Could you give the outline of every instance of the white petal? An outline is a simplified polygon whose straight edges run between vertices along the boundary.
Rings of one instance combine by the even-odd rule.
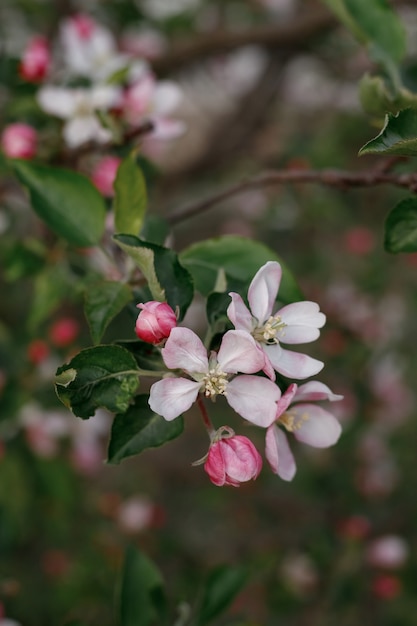
[[[290,325],[292,326],[286,326],[278,331],[277,336],[280,342],[288,344],[298,344],[309,343],[316,340],[320,335],[320,330],[312,327],[304,326]]]
[[[181,136],[185,133],[187,126],[185,122],[181,120],[176,120],[168,118],[150,118],[153,125],[153,130],[148,136],[153,139],[164,140],[169,140],[177,138]]]
[[[293,400],[297,391],[297,384],[293,382],[288,388],[277,403],[277,418],[285,412]]]
[[[241,416],[256,425],[263,427],[268,427],[275,421],[276,415],[276,403],[279,399],[281,395],[280,390],[276,384],[267,379],[254,376],[243,375],[235,378],[228,383],[226,398],[231,407]]]
[[[208,371],[208,364],[207,351],[199,337],[192,331],[187,328],[177,327],[172,329],[169,337],[162,351],[162,357],[167,367],[171,369],[182,369],[190,373],[204,373]]]
[[[94,114],[90,116],[76,117],[68,121],[65,125],[63,131],[64,138],[68,146],[72,147],[76,147],[88,141],[96,141],[102,143],[108,141],[111,137],[111,133],[102,127]]]
[[[182,91],[176,83],[172,81],[159,81],[156,85],[153,98],[153,111],[156,115],[161,116],[169,115],[177,108],[181,101],[183,96]]]
[[[287,438],[281,429],[274,425],[267,429],[265,454],[273,472],[279,475],[283,480],[290,481],[292,480],[296,472],[296,466],[294,458],[289,446]]]
[[[326,321],[326,316],[319,310],[319,306],[317,303],[309,301],[302,301],[290,304],[280,309],[277,313],[287,325],[306,326],[317,328],[323,327]]]
[[[102,85],[91,88],[91,92],[90,99],[92,109],[101,109],[106,110],[116,105],[120,99],[121,94],[120,90],[116,87]]]
[[[232,292],[228,294],[231,296],[232,300],[227,310],[227,315],[230,320],[233,324],[237,330],[244,330],[251,333],[252,327],[252,317],[251,313],[245,304],[241,296],[236,293]]]
[[[196,400],[201,383],[182,378],[165,378],[152,385],[150,390],[149,403],[150,408],[156,413],[162,416],[169,421],[173,420],[181,414],[189,409]]]
[[[263,369],[265,362],[265,356],[262,350],[258,346],[252,336],[245,331],[241,330],[229,330],[223,337],[220,349],[217,356],[217,359],[221,369],[227,373],[234,373],[241,372],[249,374],[258,372]]]
[[[282,273],[280,264],[276,262],[268,262],[258,270],[251,283],[248,292],[248,300],[252,314],[256,317],[261,326],[268,318],[271,315],[280,284]]]
[[[287,350],[278,345],[264,346],[264,351],[271,362],[275,370],[285,376],[297,380],[304,379],[317,374],[324,367],[323,363],[307,355]]]
[[[302,425],[293,432],[296,439],[311,446],[321,448],[329,447],[337,442],[341,433],[341,428],[340,424],[334,416],[320,407],[312,404],[302,404],[291,407],[288,412],[295,417],[295,421]]]
[[[75,91],[70,89],[48,86],[44,86],[38,92],[37,99],[40,106],[45,112],[63,119],[67,119],[73,116],[77,105],[77,95]]]
[[[310,381],[298,387],[298,388],[294,398],[294,402],[306,402],[327,400],[332,401],[338,401],[343,399],[343,395],[334,394],[329,388],[329,387],[322,383],[317,381]]]

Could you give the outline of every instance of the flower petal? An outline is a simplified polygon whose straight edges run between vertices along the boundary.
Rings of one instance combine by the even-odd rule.
[[[278,291],[282,274],[281,265],[277,262],[268,262],[258,270],[251,283],[248,292],[248,299],[251,311],[261,325],[266,321],[271,314]]]
[[[295,423],[302,424],[294,430],[294,435],[297,440],[317,448],[323,448],[328,447],[336,443],[341,433],[341,428],[340,424],[334,416],[320,407],[312,404],[300,404],[290,408],[289,412],[295,419]]]
[[[297,384],[293,382],[288,388],[277,403],[277,418],[283,414],[291,403],[297,391]]]
[[[177,327],[172,329],[169,337],[162,351],[162,357],[167,367],[171,369],[182,369],[190,373],[203,373],[208,371],[208,362],[207,351],[199,337],[190,329],[181,327]]]
[[[252,316],[249,310],[246,306],[242,298],[239,294],[232,292],[228,293],[231,296],[232,300],[227,310],[227,315],[230,320],[233,324],[237,330],[244,330],[250,333],[252,329]]]
[[[218,362],[222,370],[227,373],[235,373],[239,372],[248,373],[256,373],[263,369],[265,362],[265,356],[262,350],[258,346],[252,336],[245,331],[241,330],[230,330],[225,333],[217,357]]]
[[[279,310],[276,315],[280,317],[286,326],[278,332],[278,339],[283,342],[292,344],[307,343],[316,340],[320,333],[319,329],[325,324],[326,318],[324,314],[319,311],[319,304],[308,301],[303,301],[290,304]]]
[[[317,381],[310,381],[298,387],[298,388],[294,398],[294,402],[306,402],[327,400],[332,401],[338,401],[343,399],[343,395],[334,394],[329,388],[329,387],[322,383]]]
[[[254,376],[243,375],[238,376],[228,383],[227,388],[226,398],[230,406],[241,416],[256,425],[263,427],[268,427],[276,420],[276,404],[281,396],[280,388],[274,383],[267,379]]]
[[[266,346],[263,349],[275,370],[287,377],[297,379],[304,379],[317,374],[324,367],[323,363],[307,355],[283,349],[280,345]]]
[[[67,119],[74,115],[77,104],[77,97],[75,91],[72,89],[48,86],[44,86],[38,91],[37,100],[41,108],[45,112],[63,119]]]
[[[281,429],[274,425],[272,425],[267,429],[266,438],[266,445],[265,454],[273,472],[277,474],[284,480],[291,481],[296,473],[296,466],[294,458],[288,443],[287,437]]]
[[[165,378],[153,384],[150,390],[149,405],[154,412],[163,417],[168,421],[171,421],[190,408],[195,401],[200,387],[200,383],[183,378]]]
[[[69,147],[76,147],[90,140],[103,143],[111,139],[111,132],[101,126],[98,119],[92,114],[91,116],[75,117],[66,123],[63,130],[63,135],[66,142]]]

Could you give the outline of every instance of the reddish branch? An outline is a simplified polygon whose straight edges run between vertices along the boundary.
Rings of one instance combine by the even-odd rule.
[[[362,187],[369,187],[386,184],[408,189],[413,192],[417,193],[417,173],[393,173],[379,169],[375,169],[359,172],[342,171],[333,169],[317,170],[296,170],[292,169],[266,172],[238,183],[215,194],[201,201],[188,206],[167,217],[167,221],[173,226],[189,218],[199,215],[219,203],[231,197],[251,189],[274,186],[289,183],[314,183],[344,189]]]

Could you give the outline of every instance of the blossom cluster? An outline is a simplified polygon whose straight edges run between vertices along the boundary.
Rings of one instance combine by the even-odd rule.
[[[167,303],[150,302],[138,305],[141,309],[136,325],[136,334],[140,339],[160,346],[163,360],[168,372],[162,379],[152,385],[149,400],[151,410],[171,422],[197,402],[210,438],[210,449],[201,461],[214,485],[237,485],[258,476],[263,462],[254,445],[247,437],[236,435],[230,427],[224,426],[216,430],[209,419],[204,403],[204,398],[214,401],[223,395],[231,408],[244,419],[266,431],[266,457],[273,471],[284,480],[292,480],[296,470],[295,461],[287,440],[286,433],[292,433],[298,441],[320,448],[331,446],[338,440],[341,430],[340,424],[332,414],[315,404],[319,401],[334,401],[342,399],[321,382],[311,381],[300,384],[290,381],[284,393],[276,382],[276,373],[289,379],[304,380],[320,372],[324,364],[308,355],[282,348],[282,343],[292,345],[311,342],[318,338],[326,319],[316,303],[308,301],[295,302],[275,311],[275,304],[282,276],[281,265],[277,262],[267,262],[255,275],[249,287],[247,305],[239,294],[231,292],[227,316],[234,328],[225,332],[217,352],[207,350],[200,338],[189,328],[177,326],[174,313]]]

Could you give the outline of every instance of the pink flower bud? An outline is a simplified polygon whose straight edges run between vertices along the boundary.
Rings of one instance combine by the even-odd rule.
[[[65,317],[55,321],[49,331],[50,339],[54,346],[59,347],[65,347],[73,343],[79,334],[80,330],[78,321],[73,318]]]
[[[31,39],[24,52],[19,68],[19,72],[22,78],[31,82],[40,82],[45,78],[49,70],[50,64],[50,53],[48,44],[45,38],[41,36],[36,36]]]
[[[258,477],[262,467],[262,459],[255,447],[249,439],[243,436],[233,435],[233,436],[221,439],[212,443],[205,463],[204,468],[212,482],[218,486],[228,485],[238,487],[241,482],[245,482]]]
[[[118,168],[121,162],[120,158],[113,156],[106,156],[99,161],[92,172],[91,179],[93,183],[96,187],[104,196],[111,197],[114,195],[114,190],[113,186],[116,176]]]
[[[144,341],[155,345],[168,338],[172,329],[177,326],[177,321],[175,313],[167,303],[163,303],[156,301],[148,301],[150,302],[138,304],[138,308],[142,309],[136,321],[135,331],[138,338]]]
[[[7,157],[12,158],[30,159],[34,156],[36,152],[37,134],[34,128],[24,123],[14,123],[14,124],[7,125],[2,134],[1,141],[3,152]]]
[[[402,587],[401,582],[399,578],[393,575],[381,574],[375,578],[372,582],[372,591],[376,597],[382,600],[392,600],[398,597],[402,591]]]

